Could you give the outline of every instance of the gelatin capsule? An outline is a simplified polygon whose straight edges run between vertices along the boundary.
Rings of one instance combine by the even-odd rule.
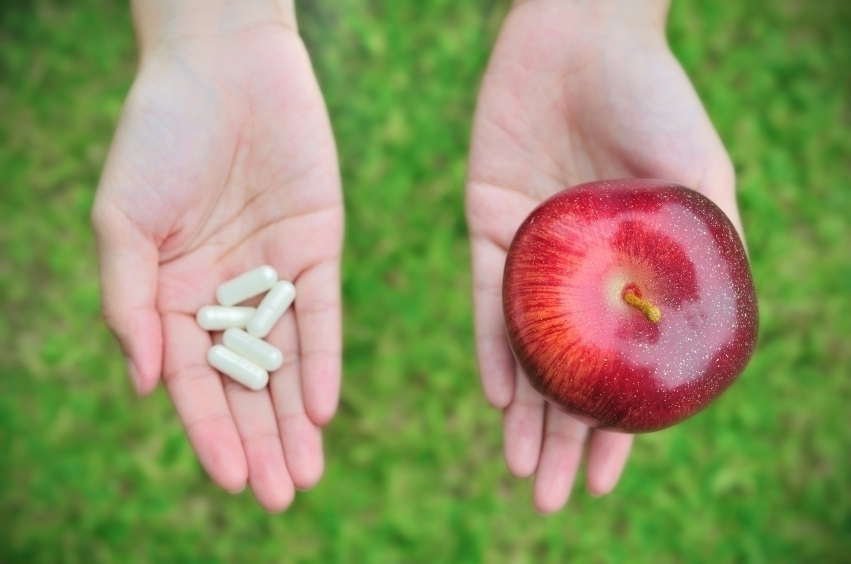
[[[264,297],[255,314],[248,322],[247,327],[247,332],[252,335],[259,338],[265,337],[295,299],[296,293],[296,288],[291,282],[283,280],[276,283],[265,297]]]
[[[281,351],[269,343],[251,335],[239,328],[230,328],[225,331],[223,337],[223,342],[226,347],[248,359],[267,371],[273,371],[279,368],[283,362],[283,355]]]
[[[269,377],[268,372],[242,356],[222,345],[215,345],[207,352],[207,359],[210,365],[248,388],[256,391],[262,389],[267,385]]]
[[[214,331],[237,327],[242,328],[246,327],[248,320],[256,313],[256,308],[251,307],[213,306],[204,306],[198,312],[196,316],[196,320],[199,326],[208,331]]]
[[[274,268],[268,265],[264,265],[244,273],[220,285],[216,292],[216,299],[221,305],[228,306],[232,306],[245,300],[269,290],[278,281],[278,275]]]

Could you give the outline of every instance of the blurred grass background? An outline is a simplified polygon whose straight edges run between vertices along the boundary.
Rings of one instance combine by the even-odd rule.
[[[135,68],[135,48],[127,6],[106,0],[2,1],[0,17],[0,561],[7,562],[642,562],[851,562],[851,145],[851,3],[840,1],[675,1],[669,25],[670,42],[693,79],[734,158],[762,316],[759,351],[742,379],[712,408],[676,428],[639,438],[621,484],[612,496],[594,500],[579,485],[567,510],[545,519],[531,509],[530,484],[510,478],[502,461],[500,415],[486,406],[477,379],[471,331],[470,280],[462,195],[471,116],[479,81],[508,2],[317,0],[300,4],[300,23],[327,99],[339,145],[349,218],[345,260],[345,381],[339,415],[326,431],[327,476],[314,491],[300,494],[288,513],[269,517],[246,492],[234,497],[213,487],[200,469],[163,390],[143,401],[131,395],[118,349],[100,320],[95,254],[87,217],[105,153]]]

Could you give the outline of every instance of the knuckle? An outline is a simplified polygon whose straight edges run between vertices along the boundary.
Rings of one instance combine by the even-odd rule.
[[[121,308],[120,308],[109,299],[104,299],[101,306],[102,317],[107,326],[115,333],[124,333],[125,326],[127,322],[127,317]]]
[[[111,208],[103,199],[97,198],[90,213],[90,224],[96,233],[103,233],[109,231],[110,227],[114,220],[113,218],[114,214]]]
[[[334,314],[340,310],[341,306],[340,300],[334,299],[328,299],[326,300],[316,300],[308,302],[307,304],[300,307],[296,306],[299,316],[313,316],[322,315],[330,313]]]
[[[215,426],[220,423],[225,422],[231,418],[230,413],[211,413],[185,422],[185,428],[187,433],[191,434],[195,432],[204,432],[205,430]]]
[[[173,372],[166,372],[164,375],[164,380],[170,384],[177,382],[183,382],[206,378],[214,374],[214,370],[208,365],[200,363],[194,363]]]

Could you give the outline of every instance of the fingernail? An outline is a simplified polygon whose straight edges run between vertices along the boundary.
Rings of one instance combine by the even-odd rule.
[[[139,374],[134,362],[128,358],[126,360],[127,370],[131,384],[133,387],[135,392],[138,394],[140,393],[140,385]]]
[[[233,495],[237,495],[241,493],[246,489],[246,485],[244,483],[242,486],[235,490],[226,490]]]
[[[609,492],[604,490],[602,491],[595,491],[589,488],[587,490],[590,496],[594,498],[601,498],[607,495]]]

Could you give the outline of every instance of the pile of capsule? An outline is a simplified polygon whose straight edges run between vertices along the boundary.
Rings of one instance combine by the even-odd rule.
[[[293,302],[296,295],[296,288],[291,282],[283,280],[279,281],[277,272],[272,266],[265,265],[249,271],[220,285],[215,293],[219,306],[204,306],[197,312],[196,319],[200,327],[208,331],[224,331],[222,345],[215,345],[207,352],[207,360],[211,366],[252,390],[260,390],[268,384],[270,371],[274,371],[283,364],[283,356],[280,350],[263,340]],[[242,302],[268,291],[257,308],[236,305]]]

